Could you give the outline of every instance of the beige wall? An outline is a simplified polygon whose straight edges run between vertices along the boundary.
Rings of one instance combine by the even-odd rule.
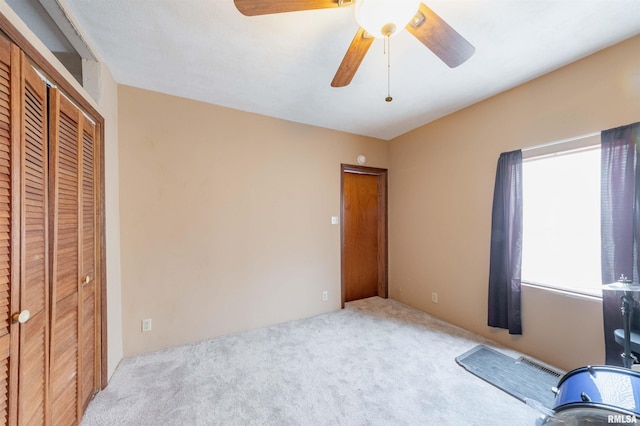
[[[331,216],[340,216],[340,163],[354,163],[358,154],[366,154],[370,167],[388,167],[388,142],[285,121],[120,85],[119,93],[120,189],[124,347],[126,356],[340,309],[340,226],[331,224]],[[142,333],[140,321],[145,318],[153,319],[153,331]],[[322,290],[329,291],[329,301],[321,301]]]
[[[601,301],[526,287],[522,290],[523,334],[520,338],[486,327],[491,206],[497,160],[500,153],[640,121],[640,37],[635,37],[528,83],[443,118],[395,139],[390,143],[390,296],[458,325],[501,342],[565,369],[604,362]],[[439,293],[439,304],[431,303],[431,292]]]

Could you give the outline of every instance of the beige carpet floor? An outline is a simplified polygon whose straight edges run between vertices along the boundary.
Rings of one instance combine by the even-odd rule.
[[[125,359],[118,366],[109,384],[90,404],[81,426],[152,425],[480,425],[534,425],[537,413],[526,405],[466,371],[455,362],[455,357],[481,343],[513,355],[490,341],[448,324],[396,301],[377,297],[349,303],[344,310]]]

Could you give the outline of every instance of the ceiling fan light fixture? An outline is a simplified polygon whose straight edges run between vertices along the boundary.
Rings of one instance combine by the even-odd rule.
[[[394,35],[412,21],[418,10],[420,5],[420,0],[356,0],[355,10],[355,14],[358,24],[370,34],[377,38],[381,38]]]

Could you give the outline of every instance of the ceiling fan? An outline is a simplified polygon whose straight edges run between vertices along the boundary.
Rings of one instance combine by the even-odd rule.
[[[418,0],[233,0],[237,8],[245,16],[251,16],[340,7],[355,5],[356,20],[360,26],[339,67],[331,83],[331,87],[344,87],[350,83],[369,48],[375,38],[388,38],[400,32],[403,27],[427,47],[446,64],[452,68],[459,66],[473,55],[475,48],[432,10]]]

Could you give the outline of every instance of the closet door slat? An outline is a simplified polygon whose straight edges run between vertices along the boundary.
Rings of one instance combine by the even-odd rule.
[[[85,409],[94,393],[99,390],[98,326],[98,296],[96,274],[96,220],[95,157],[95,124],[84,119],[80,152],[81,154],[80,182],[81,188],[81,253],[82,285],[81,289],[82,295],[80,308],[81,314],[80,371],[81,382],[80,401],[82,412]]]
[[[19,149],[20,135],[19,130],[20,112],[20,51],[5,38],[0,38],[0,249],[0,423],[15,425],[17,421],[17,397],[19,325],[13,322],[11,318],[13,313],[19,311],[19,220],[18,211],[19,183],[18,179]]]
[[[49,424],[48,397],[48,376],[47,371],[49,351],[49,266],[47,176],[48,167],[47,148],[47,90],[46,85],[33,69],[24,53],[21,62],[22,115],[21,172],[21,268],[20,305],[22,310],[30,310],[31,318],[20,326],[20,344],[18,424],[32,425]]]
[[[50,211],[51,243],[51,357],[50,368],[52,417],[58,424],[77,424],[81,412],[79,402],[79,352],[80,336],[79,288],[80,284],[79,245],[79,147],[81,142],[83,117],[79,110],[53,87],[49,92],[50,170],[49,185],[51,206]]]

